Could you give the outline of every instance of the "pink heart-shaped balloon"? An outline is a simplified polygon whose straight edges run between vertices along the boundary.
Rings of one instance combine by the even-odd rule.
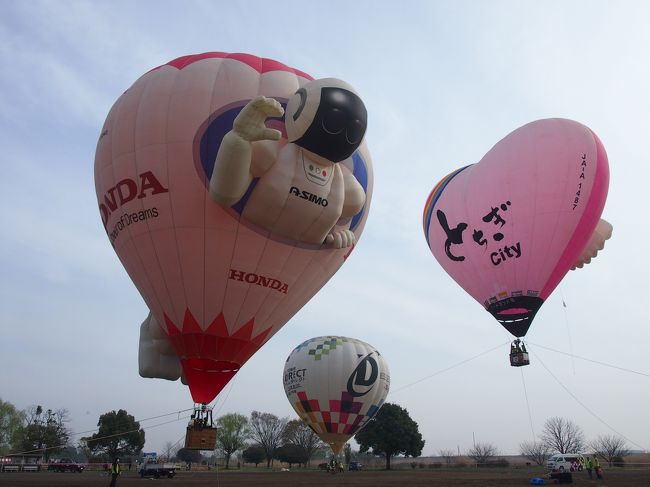
[[[546,119],[530,123],[514,131],[500,141],[478,163],[456,170],[439,182],[430,195],[425,206],[424,223],[425,236],[433,254],[450,276],[478,301],[509,331],[517,337],[524,336],[541,305],[576,261],[587,244],[599,220],[607,196],[609,173],[606,153],[599,139],[590,129],[579,123],[564,119]]]

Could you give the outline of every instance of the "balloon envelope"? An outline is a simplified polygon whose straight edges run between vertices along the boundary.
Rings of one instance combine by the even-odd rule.
[[[251,224],[241,216],[257,181],[253,179],[249,192],[231,207],[221,207],[210,198],[208,187],[221,141],[242,108],[257,95],[272,97],[282,104],[312,77],[278,62],[249,55],[214,52],[178,58],[145,74],[115,102],[105,122],[98,143],[95,161],[95,182],[100,214],[112,246],[178,356],[195,402],[209,403],[246,361],[306,303],[344,263],[352,248],[333,249],[325,245],[308,244],[282,237]],[[342,172],[356,179],[365,193],[365,206],[353,217],[339,223],[359,237],[364,227],[372,191],[372,171],[370,158],[364,142],[351,158],[340,164]],[[283,133],[279,145],[287,144],[283,117],[276,117],[265,123]]]
[[[284,370],[283,381],[288,400],[301,418],[322,440],[330,445],[334,453],[338,454],[345,443],[375,415],[383,404],[389,391],[390,377],[387,365],[382,355],[372,346],[358,339],[336,336],[323,336],[307,340],[293,350],[287,359]]]
[[[451,277],[488,310],[509,332],[518,337],[525,335],[537,311],[567,272],[578,260],[594,231],[604,207],[608,189],[609,173],[606,153],[598,137],[586,126],[567,119],[547,119],[530,123],[514,131],[499,142],[476,164],[464,167],[450,174],[435,187],[426,202],[424,213],[424,230],[428,245],[438,261]]]

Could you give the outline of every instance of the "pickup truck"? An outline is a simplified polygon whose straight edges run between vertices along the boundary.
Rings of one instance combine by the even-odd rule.
[[[51,471],[60,472],[75,472],[80,473],[84,471],[84,465],[78,463],[66,458],[62,458],[48,464],[47,470]]]
[[[165,477],[172,478],[176,475],[176,465],[171,463],[161,464],[156,463],[152,462],[143,463],[140,467],[139,472],[141,477],[148,477],[152,476],[155,478]]]

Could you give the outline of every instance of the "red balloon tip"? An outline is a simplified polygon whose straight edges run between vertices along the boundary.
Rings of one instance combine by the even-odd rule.
[[[216,361],[208,359],[193,358],[181,360],[182,367],[194,402],[207,404],[211,402],[227,384],[237,372],[241,366],[232,362]]]

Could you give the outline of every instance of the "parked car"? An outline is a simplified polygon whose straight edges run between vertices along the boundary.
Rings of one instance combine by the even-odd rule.
[[[62,472],[75,472],[80,473],[84,471],[84,465],[75,462],[67,458],[63,458],[49,463],[47,468],[49,471]]]
[[[584,469],[585,460],[583,456],[579,454],[555,454],[548,459],[547,466],[548,470],[555,472],[569,472],[580,471]]]
[[[348,468],[348,470],[352,471],[356,471],[364,469],[363,468],[363,464],[359,462],[350,462]]]

